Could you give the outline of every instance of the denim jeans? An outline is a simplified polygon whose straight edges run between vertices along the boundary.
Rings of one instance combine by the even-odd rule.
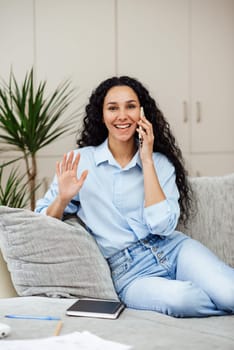
[[[211,315],[224,315],[234,313],[234,269],[227,265],[216,257],[210,250],[197,241],[192,239],[180,232],[176,231],[169,237],[162,237],[155,235],[150,235],[125,249],[116,253],[107,260],[111,269],[112,277],[115,287],[120,299],[124,302],[127,307],[136,309],[151,310],[177,317],[199,317]]]

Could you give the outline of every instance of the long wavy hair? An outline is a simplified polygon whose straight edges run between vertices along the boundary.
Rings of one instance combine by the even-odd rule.
[[[140,104],[144,109],[144,113],[146,117],[152,124],[153,130],[155,135],[153,149],[154,152],[159,152],[165,155],[175,167],[176,178],[176,182],[180,195],[179,201],[180,209],[180,222],[186,225],[189,216],[192,211],[192,191],[187,179],[187,172],[185,168],[182,153],[171,131],[169,124],[158,107],[155,101],[150,95],[148,90],[136,79],[125,76],[118,77],[112,77],[102,82],[92,93],[85,110],[85,115],[81,131],[80,136],[77,140],[77,144],[80,148],[87,146],[97,146],[104,142],[108,135],[108,131],[103,121],[103,105],[105,96],[112,87],[119,86],[127,86],[133,89],[138,97]]]

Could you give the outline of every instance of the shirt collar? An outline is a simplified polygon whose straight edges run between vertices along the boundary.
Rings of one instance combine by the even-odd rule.
[[[101,164],[102,163],[107,162],[111,165],[113,165],[119,167],[120,167],[118,163],[117,163],[109,149],[108,144],[108,139],[106,139],[103,143],[95,148],[94,157],[96,165],[97,166]],[[141,168],[142,168],[142,163],[140,157],[139,152],[138,150],[130,162],[125,168],[126,170],[133,167],[137,165]]]

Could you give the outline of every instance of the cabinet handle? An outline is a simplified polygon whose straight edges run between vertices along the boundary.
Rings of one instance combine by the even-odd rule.
[[[197,115],[196,119],[197,123],[200,123],[201,121],[201,105],[200,101],[197,101],[196,104],[196,117]]]
[[[188,122],[188,105],[187,101],[183,101],[183,122],[186,123]]]

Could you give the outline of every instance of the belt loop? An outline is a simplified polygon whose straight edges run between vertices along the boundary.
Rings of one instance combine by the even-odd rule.
[[[126,249],[125,247],[124,252],[124,253],[126,257],[129,261],[132,261],[132,257],[127,247]]]

